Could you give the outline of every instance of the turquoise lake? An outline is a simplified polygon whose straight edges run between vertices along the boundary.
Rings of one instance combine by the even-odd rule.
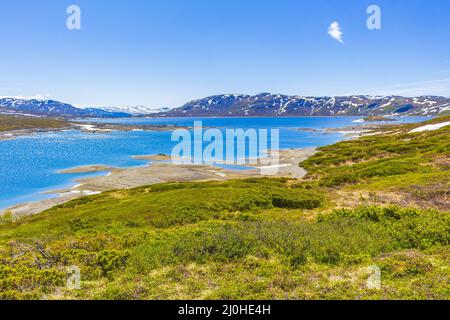
[[[132,159],[133,155],[171,154],[172,148],[178,143],[171,141],[171,131],[117,131],[109,133],[86,133],[74,130],[70,131],[37,134],[0,141],[0,210],[24,202],[35,201],[56,196],[49,194],[43,194],[48,191],[63,188],[68,188],[76,184],[75,179],[106,173],[86,174],[58,174],[59,170],[85,165],[100,164],[119,167],[128,167],[145,165],[149,162]],[[290,118],[179,118],[143,119],[136,118],[124,119],[89,119],[93,121],[103,123],[114,123],[128,125],[160,125],[193,126],[194,121],[202,121],[204,127],[210,128],[214,127],[221,130],[242,128],[243,129],[280,129],[280,149],[324,146],[337,142],[345,138],[344,133],[329,133],[297,130],[300,128],[318,129],[331,128],[340,128],[355,124],[360,117],[294,117]],[[416,122],[424,120],[424,118],[411,117],[399,118],[397,122]]]

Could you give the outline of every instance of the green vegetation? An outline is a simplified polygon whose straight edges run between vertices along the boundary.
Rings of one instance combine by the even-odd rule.
[[[364,120],[367,121],[375,122],[379,121],[383,122],[388,121],[397,121],[393,118],[382,116],[367,116],[369,117],[365,117]]]
[[[61,128],[67,126],[67,123],[63,120],[51,118],[23,117],[25,116],[14,116],[0,115],[0,131],[10,131],[22,129],[37,129],[41,128],[46,129],[52,129]]]
[[[262,178],[221,182],[171,183],[108,192],[71,201],[40,214],[15,221],[9,214],[0,221],[0,299],[308,299],[450,299],[450,213],[443,209],[448,202],[450,128],[408,135],[413,125],[388,128],[397,135],[381,134],[322,148],[319,153],[303,163],[310,173],[306,181]],[[80,268],[82,281],[81,290],[70,290],[65,286],[66,268],[75,265]],[[381,270],[381,289],[369,288],[366,284],[374,265]],[[385,193],[405,196],[386,200]],[[359,194],[355,199],[345,204],[351,194]]]
[[[393,126],[387,129],[388,133],[364,137],[356,140],[345,141],[331,146],[327,146],[319,149],[319,153],[302,163],[303,167],[308,170],[310,179],[318,182],[320,186],[336,188],[342,191],[374,191],[382,195],[391,194],[400,195],[402,203],[415,204],[430,206],[439,209],[450,210],[450,204],[448,200],[450,193],[450,126],[433,131],[426,131],[418,133],[408,133],[415,127],[422,125],[448,121],[450,117],[438,118],[419,125]]]

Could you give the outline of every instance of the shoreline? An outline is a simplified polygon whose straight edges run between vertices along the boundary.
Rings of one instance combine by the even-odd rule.
[[[221,181],[257,177],[263,177],[260,170],[265,166],[256,167],[250,164],[241,165],[250,169],[246,170],[230,169],[212,165],[195,165],[191,164],[181,165],[176,165],[170,162],[169,155],[148,155],[132,156],[133,158],[148,161],[145,165],[125,168],[114,167],[100,164],[94,165],[86,165],[60,170],[59,174],[108,172],[105,176],[87,177],[73,180],[74,187],[47,191],[42,194],[50,194],[56,197],[22,203],[0,210],[0,217],[8,212],[15,218],[37,214],[53,207],[78,198],[118,189],[127,189],[147,185],[170,182],[207,181]],[[277,167],[278,173],[272,177],[290,177],[296,179],[302,179],[307,172],[302,168],[298,164],[316,153],[318,148],[280,149],[280,161]],[[331,128],[319,129],[297,128],[297,130],[314,130],[322,132],[337,133],[343,134],[343,140],[355,139],[367,135],[379,134],[391,124],[357,124],[342,128]],[[90,123],[74,125],[79,128],[84,128],[83,132],[93,133],[104,132],[105,127],[91,127]],[[172,130],[179,127],[169,126],[164,130]],[[119,125],[119,127],[127,127],[131,132],[133,126],[127,126]],[[64,131],[68,129],[59,130],[52,130],[48,132]]]
[[[169,131],[179,129],[193,129],[193,126],[163,125],[148,124],[140,125],[128,125],[112,123],[104,123],[92,121],[82,121],[78,119],[67,120],[67,125],[57,128],[52,128],[40,127],[14,130],[0,131],[0,141],[12,139],[23,136],[29,136],[41,133],[50,133],[70,131],[73,130],[88,133],[108,133],[116,131]],[[366,120],[361,122],[355,122],[355,125],[339,128],[325,128],[321,129],[307,128],[291,128],[296,130],[305,131],[330,132],[338,133],[346,129],[351,130],[359,127],[360,129],[369,130],[396,124],[392,119],[383,123],[379,120]],[[248,116],[244,117],[233,117],[236,118],[305,118],[310,118],[311,116],[289,116],[267,117]],[[312,116],[315,118],[343,118],[354,117],[363,120],[364,116]],[[135,119],[170,119],[165,117],[135,117]],[[214,119],[227,118],[229,117],[204,117],[202,118]],[[191,117],[182,117],[183,118],[193,118]],[[180,117],[172,117],[176,119]]]
[[[109,124],[95,123],[85,122],[87,123],[73,121],[75,122],[69,122],[68,125],[60,128],[37,128],[21,129],[5,131],[0,131],[0,141],[11,140],[19,137],[32,136],[38,134],[52,133],[72,131],[77,131],[94,134],[99,133],[109,133],[117,131],[160,131],[158,132],[180,129],[191,129],[193,128],[188,126],[154,125],[131,125]]]
[[[222,181],[249,178],[262,177],[261,168],[269,168],[262,165],[245,164],[248,170],[229,169],[207,164],[200,165],[186,164],[177,165],[167,161],[168,156],[162,155],[149,155],[145,156],[136,156],[136,158],[150,161],[144,166],[121,168],[99,165],[80,166],[59,171],[60,174],[73,173],[90,173],[108,171],[108,175],[82,178],[72,181],[77,184],[70,188],[48,191],[44,194],[55,194],[55,197],[33,202],[22,203],[5,209],[0,212],[0,216],[8,212],[16,219],[26,216],[37,214],[53,207],[81,197],[98,194],[108,191],[132,188],[147,185],[172,182]],[[303,148],[301,149],[287,149],[279,151],[279,164],[272,167],[278,169],[277,173],[270,177],[289,177],[295,179],[303,178],[307,172],[297,164],[318,152],[316,148]]]

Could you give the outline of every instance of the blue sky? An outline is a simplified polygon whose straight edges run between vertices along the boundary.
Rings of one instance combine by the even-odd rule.
[[[40,97],[58,100],[82,106],[112,106],[145,105],[151,107],[178,107],[189,100],[222,93],[239,93],[252,94],[267,92],[302,95],[391,94],[412,96],[428,94],[450,96],[450,1],[446,0],[314,0],[308,1],[288,0],[41,0],[0,0],[0,36],[2,43],[0,50],[0,96]],[[379,5],[382,15],[382,30],[370,30],[366,27],[367,7],[372,4]],[[81,30],[66,29],[67,7],[73,3],[81,7]],[[327,32],[331,22],[337,22],[343,34],[343,43],[335,40]]]

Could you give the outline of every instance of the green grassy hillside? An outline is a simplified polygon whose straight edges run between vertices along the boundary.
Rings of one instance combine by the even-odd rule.
[[[449,198],[450,194],[450,125],[437,130],[409,133],[416,127],[450,121],[450,117],[442,117],[417,125],[390,126],[382,130],[384,133],[368,136],[355,140],[346,141],[319,149],[319,153],[300,164],[308,170],[310,180],[315,181],[321,186],[339,190],[340,195],[352,193],[366,194],[379,198],[378,203],[383,197],[387,201],[402,205],[416,205],[445,210],[450,210]]]
[[[14,221],[7,214],[0,225],[0,298],[9,299],[313,299],[450,299],[450,214],[446,208],[449,198],[449,147],[450,127],[428,132],[409,134],[414,125],[389,128],[382,134],[321,148],[319,153],[301,164],[309,170],[309,177],[303,181],[264,178],[224,182],[172,183],[109,192],[72,201],[38,215]],[[67,266],[77,265],[81,269],[82,286],[80,290],[70,290],[65,287]],[[368,287],[367,282],[377,268],[381,271],[381,289]]]
[[[67,123],[63,120],[51,118],[46,118],[28,117],[18,116],[0,115],[0,131],[10,131],[22,129],[39,129],[37,128],[50,129],[61,128],[67,126]]]

